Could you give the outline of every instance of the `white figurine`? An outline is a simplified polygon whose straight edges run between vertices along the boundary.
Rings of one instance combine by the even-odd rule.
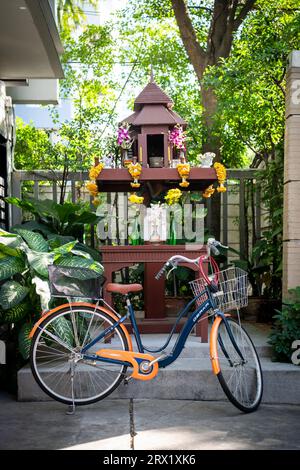
[[[103,158],[104,167],[107,168],[113,168],[114,166],[113,157],[112,155],[108,155]]]
[[[206,152],[202,155],[200,155],[201,167],[204,168],[208,168],[212,166],[213,159],[215,158],[216,154],[212,152]]]

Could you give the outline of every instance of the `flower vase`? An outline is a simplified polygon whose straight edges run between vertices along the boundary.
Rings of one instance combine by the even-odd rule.
[[[140,226],[138,219],[138,216],[135,216],[134,219],[131,236],[130,237],[131,245],[138,246],[136,245],[141,245],[141,241]]]
[[[170,226],[168,244],[171,245],[176,245],[176,233],[175,220],[174,213],[170,213]]]

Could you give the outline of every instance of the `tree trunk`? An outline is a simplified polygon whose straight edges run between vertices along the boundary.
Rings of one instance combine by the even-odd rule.
[[[256,0],[214,0],[213,5],[210,25],[205,49],[199,42],[189,14],[187,0],[171,0],[174,13],[184,47],[197,77],[200,87],[203,106],[204,110],[202,118],[206,133],[203,145],[203,152],[208,151],[216,153],[216,161],[220,161],[220,138],[214,131],[214,117],[217,107],[217,98],[212,88],[203,88],[203,76],[208,66],[218,65],[220,58],[227,58],[230,54],[234,33],[242,23],[254,5]],[[220,194],[215,194],[211,201],[212,219],[211,231],[216,238],[220,238]]]

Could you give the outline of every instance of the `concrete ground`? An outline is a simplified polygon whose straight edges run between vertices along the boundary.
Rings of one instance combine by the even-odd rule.
[[[126,399],[112,400],[108,399],[89,406],[77,408],[75,415],[66,415],[67,407],[54,401],[46,402],[18,402],[3,392],[0,396],[0,449],[75,449],[128,450],[132,449],[155,450],[251,449],[300,449],[300,405],[262,405],[257,412],[245,415],[238,411],[228,401],[220,402],[177,400]]]

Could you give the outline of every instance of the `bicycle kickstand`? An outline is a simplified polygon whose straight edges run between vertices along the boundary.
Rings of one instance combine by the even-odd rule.
[[[71,362],[71,368],[70,366],[71,372],[71,384],[72,400],[72,404],[70,405],[68,405],[68,411],[65,413],[68,415],[74,415],[76,410],[74,394],[74,364],[75,363]]]

